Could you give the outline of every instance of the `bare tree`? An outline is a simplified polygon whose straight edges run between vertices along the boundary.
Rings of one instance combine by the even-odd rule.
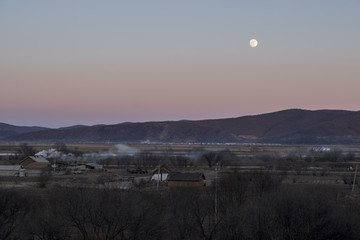
[[[160,196],[154,194],[142,192],[130,192],[126,199],[129,212],[129,221],[130,223],[127,229],[128,237],[130,239],[136,240],[149,239],[147,240],[156,239],[160,239],[166,229],[166,223],[164,217],[166,211],[164,203]]]
[[[216,164],[217,163],[221,162],[222,158],[221,155],[215,152],[207,152],[209,153],[205,153],[201,156],[201,160],[205,161],[209,167],[210,168]]]
[[[120,239],[129,223],[129,216],[127,212],[128,206],[123,206],[123,198],[116,192],[105,191],[103,190],[99,191],[90,189],[77,189],[76,191],[71,189],[72,190],[67,190],[62,194],[63,208],[64,206],[63,212],[64,216],[73,227],[78,230],[84,240],[101,239]]]
[[[61,142],[56,142],[58,143],[55,143],[54,148],[59,152],[61,152],[65,154],[71,153],[70,152],[65,143]]]
[[[221,206],[225,209],[219,209],[222,210],[226,210],[228,205],[241,205],[246,199],[248,195],[248,193],[249,185],[251,177],[247,174],[242,174],[235,172],[222,177],[219,181],[219,186],[218,188],[219,192],[218,197],[219,195],[219,206]]]
[[[40,175],[37,179],[38,179],[38,187],[41,188],[45,188],[48,183],[50,179],[50,174],[48,169],[43,169]]]
[[[274,173],[270,171],[259,171],[251,174],[251,180],[253,192],[255,196],[259,197],[263,197],[265,193],[274,191],[275,190],[279,187],[283,179],[283,176]]]
[[[170,227],[171,231],[176,238],[177,239],[213,239],[216,235],[217,230],[222,218],[220,215],[216,216],[214,205],[214,189],[178,188],[170,191],[170,199],[169,203],[170,211],[170,217],[169,222],[171,223]]]
[[[26,214],[25,208],[26,206],[26,201],[20,195],[13,191],[9,190],[1,189],[0,192],[0,239],[4,240],[9,239],[13,239],[17,228],[20,226],[22,217]]]
[[[26,236],[31,236],[32,239],[46,240],[71,239],[69,226],[65,220],[58,215],[59,210],[61,206],[56,205],[51,202],[44,202],[38,199],[36,203],[32,205],[36,205],[31,212],[29,216],[26,220],[27,224],[25,226],[26,230]]]
[[[196,225],[196,219],[191,206],[193,206],[193,196],[197,194],[194,189],[188,188],[184,188],[180,189],[176,188],[170,190],[169,195],[168,203],[169,217],[169,224],[170,230],[175,239],[191,239],[195,237],[195,236],[199,236],[199,231]]]
[[[189,158],[184,156],[174,156],[176,157],[172,158],[172,163],[175,165],[186,168],[187,167],[191,165],[191,162]]]
[[[36,150],[31,146],[26,143],[22,143],[19,147],[18,151],[17,149],[16,158],[19,159],[23,159],[28,156],[34,156],[36,154]]]

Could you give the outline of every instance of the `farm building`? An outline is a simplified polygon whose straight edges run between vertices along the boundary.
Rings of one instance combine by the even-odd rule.
[[[0,165],[0,176],[25,176],[25,169],[24,169],[19,165]]]
[[[168,173],[162,173],[160,174],[153,174],[151,178],[151,181],[166,181],[168,176]]]
[[[171,187],[196,187],[205,186],[205,181],[204,183],[205,178],[204,174],[199,172],[188,173],[174,172],[170,172],[167,178],[168,186]]]
[[[162,165],[156,168],[152,171],[152,175],[151,180],[162,181],[166,181],[168,176],[168,173],[171,172],[170,168],[166,165],[168,164],[162,164]]]
[[[41,156],[29,156],[24,159],[24,160],[20,162],[21,167],[25,168],[26,169],[42,169],[49,168],[50,166],[50,162],[45,158]]]

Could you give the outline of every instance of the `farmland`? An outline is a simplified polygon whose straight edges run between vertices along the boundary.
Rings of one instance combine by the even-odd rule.
[[[340,185],[353,174],[356,162],[360,157],[360,146],[327,146],[330,151],[319,151],[319,146],[303,145],[257,145],[227,144],[131,144],[127,145],[105,144],[63,144],[65,152],[55,158],[50,158],[50,163],[55,161],[62,164],[58,169],[49,169],[49,184],[59,182],[65,182],[76,179],[84,183],[96,183],[98,179],[102,178],[106,179],[126,177],[130,176],[139,181],[150,180],[152,171],[160,164],[166,164],[174,171],[192,172],[197,171],[204,172],[208,186],[214,181],[215,166],[217,162],[220,176],[235,172],[270,171],[274,174],[284,174],[283,182],[290,183],[331,183]],[[17,155],[21,150],[22,144],[4,143],[0,145],[0,162],[7,164],[17,164],[23,159]],[[87,162],[96,162],[102,164],[106,171],[88,171],[80,175],[72,174],[66,170],[66,166],[79,164]],[[38,144],[28,145],[35,153],[43,150],[60,148],[54,144]],[[126,166],[142,168],[149,172],[140,176],[132,174],[125,170]],[[70,153],[74,153],[69,157],[65,157]],[[27,183],[29,180],[24,179]]]

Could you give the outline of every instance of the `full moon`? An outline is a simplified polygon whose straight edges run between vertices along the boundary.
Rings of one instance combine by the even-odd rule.
[[[251,47],[255,48],[258,44],[258,41],[255,39],[251,39],[249,43]]]

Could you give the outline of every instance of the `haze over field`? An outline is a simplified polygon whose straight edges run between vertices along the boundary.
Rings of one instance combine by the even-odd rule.
[[[358,111],[360,100],[360,46],[360,1],[311,0],[297,1],[276,0],[272,1],[159,1],[89,1],[1,0],[0,8],[0,122],[29,126],[60,127],[78,124],[92,125],[100,123],[111,124],[123,122],[207,119],[228,118],[292,108],[314,109],[340,109]],[[248,41],[255,37],[259,43],[256,48],[251,48]]]

